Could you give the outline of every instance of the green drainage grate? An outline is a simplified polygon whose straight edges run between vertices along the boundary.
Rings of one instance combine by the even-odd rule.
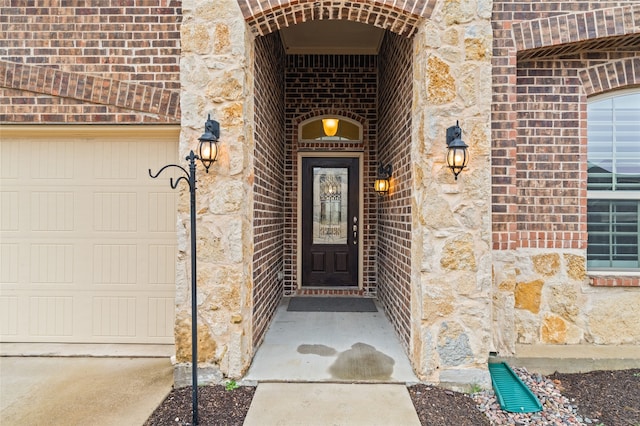
[[[503,410],[518,413],[528,413],[541,411],[542,407],[538,399],[506,363],[491,363],[488,365],[490,374],[492,378],[493,387],[497,396],[499,402]]]

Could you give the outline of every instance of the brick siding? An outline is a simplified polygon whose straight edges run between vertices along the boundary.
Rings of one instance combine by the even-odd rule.
[[[377,242],[378,250],[377,268],[378,274],[378,296],[394,326],[406,347],[409,347],[411,327],[411,276],[412,204],[411,143],[411,114],[413,91],[412,40],[386,32],[379,55],[379,103],[378,159],[383,165],[392,164],[393,172],[389,194],[374,201],[379,205]]]
[[[254,192],[253,222],[254,236],[253,275],[253,344],[255,348],[260,343],[273,316],[283,293],[282,281],[278,279],[278,272],[283,271],[283,250],[284,236],[282,230],[284,222],[284,147],[282,140],[284,125],[284,50],[277,34],[273,34],[263,37],[257,38],[255,44],[254,94],[255,98],[255,111]]]
[[[414,34],[423,18],[429,18],[436,4],[436,0],[416,0],[399,3],[391,0],[385,0],[369,2],[361,2],[325,0],[321,1],[313,0],[307,0],[284,2],[272,2],[268,0],[259,1],[251,0],[238,0],[240,8],[247,23],[252,32],[257,35],[264,35],[276,31],[280,28],[316,19],[336,20],[340,19],[372,25],[406,36],[410,36]]]
[[[364,252],[363,289],[365,294],[375,294],[376,277],[375,270],[376,202],[373,187],[376,170],[375,162],[377,115],[377,60],[375,56],[361,55],[288,55],[285,72],[285,138],[286,142],[285,187],[286,200],[285,205],[285,277],[284,294],[294,294],[297,287],[297,258],[298,254],[297,239],[298,151],[360,151],[364,153],[363,168],[364,216],[361,220],[361,230],[364,230],[362,248]],[[351,143],[303,142],[298,140],[298,127],[305,119],[326,114],[345,116],[363,124],[363,142],[356,144]]]
[[[492,133],[493,140],[492,161],[493,248],[503,250],[528,247],[535,248],[586,249],[587,238],[586,227],[586,105],[588,96],[638,83],[638,37],[630,34],[637,30],[640,19],[640,6],[635,2],[536,2],[535,9],[530,1],[507,2],[495,1],[493,22],[494,34]]]
[[[5,1],[0,9],[0,123],[180,123],[179,74],[181,2],[174,0],[141,1],[121,0],[95,0],[79,3],[54,0],[40,6],[31,1]]]
[[[634,276],[590,276],[589,281],[590,285],[598,287],[640,287],[640,277]]]

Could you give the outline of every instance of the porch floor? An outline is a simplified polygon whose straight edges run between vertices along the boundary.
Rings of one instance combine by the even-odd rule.
[[[378,312],[287,312],[289,298],[285,298],[281,303],[248,372],[243,381],[248,384],[258,382],[328,382],[369,383],[414,383],[418,382],[403,347],[392,326],[378,303]]]

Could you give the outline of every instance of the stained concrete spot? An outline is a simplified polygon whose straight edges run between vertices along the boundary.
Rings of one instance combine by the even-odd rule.
[[[349,349],[339,354],[337,359],[329,369],[333,379],[350,380],[390,380],[393,372],[394,359],[379,351],[375,347],[362,343],[356,343]]]
[[[332,356],[336,356],[337,352],[334,348],[319,344],[303,344],[297,347],[297,352],[301,354],[310,354],[327,357]]]

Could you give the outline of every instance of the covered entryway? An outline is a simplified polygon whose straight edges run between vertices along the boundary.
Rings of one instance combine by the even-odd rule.
[[[149,179],[148,170],[177,161],[177,144],[179,128],[175,126],[40,126],[4,126],[0,148],[1,194],[0,333],[3,342],[172,344],[175,318],[176,195],[167,182]]]
[[[409,271],[411,240],[411,173],[409,144],[400,142],[411,140],[412,64],[412,39],[357,22],[327,21],[300,24],[281,32],[259,37],[255,41],[255,102],[256,126],[254,207],[257,217],[254,228],[253,341],[258,346],[282,296],[325,295],[378,298],[381,311],[386,311],[408,352],[410,337],[410,276]],[[380,164],[393,164],[394,173],[389,194],[381,197],[373,190]],[[338,127],[328,132],[321,121],[332,119]],[[322,41],[317,34],[332,34]],[[367,36],[350,38],[351,33]]]
[[[404,266],[409,264],[411,241],[411,174],[409,145],[402,142],[411,140],[412,61],[412,39],[360,23],[345,21],[315,21],[302,24],[256,39],[256,121],[266,126],[256,128],[256,179],[254,211],[259,212],[258,226],[254,227],[256,254],[254,258],[254,341],[257,349],[253,363],[245,379],[252,381],[279,380],[411,382],[417,380],[409,360],[410,275]],[[336,298],[369,298],[376,301],[377,312],[287,311],[288,302],[299,297],[327,297],[329,303]],[[373,190],[381,164],[392,164],[397,173],[391,178],[392,189],[382,197]],[[283,223],[284,235],[272,233],[272,225]],[[276,272],[281,266],[282,275],[271,282],[267,272]],[[284,141],[276,135],[280,128],[284,129]],[[273,247],[282,243],[283,253]],[[272,323],[264,315],[273,315]],[[351,38],[352,34],[367,36]]]
[[[490,2],[476,8],[462,8],[459,3],[433,0],[406,3],[400,6],[393,2],[285,2],[266,5],[250,0],[222,0],[214,14],[204,2],[186,10],[182,31],[181,84],[182,128],[180,150],[185,155],[198,137],[202,118],[210,111],[221,119],[222,155],[211,172],[200,181],[198,286],[199,320],[198,337],[207,351],[198,353],[211,370],[236,378],[243,377],[265,336],[283,297],[314,296],[346,296],[376,299],[394,329],[417,374],[434,381],[468,373],[469,368],[481,375],[489,350],[491,264],[488,260],[489,246],[490,179],[488,158],[491,93],[479,90],[490,86],[491,22]],[[302,263],[313,265],[314,259],[303,263],[300,172],[304,157],[319,157],[321,152],[345,157],[361,155],[360,184],[362,214],[358,216],[358,286],[304,285]],[[456,180],[446,165],[445,130],[459,120],[472,153],[467,179]],[[300,133],[301,124],[326,118],[347,119],[361,126],[362,138],[337,140],[322,136],[309,138]],[[176,358],[181,367],[189,368],[189,300],[186,296],[177,302]],[[392,170],[389,193],[380,197],[373,188],[379,170]],[[188,295],[188,281],[179,279],[177,294]],[[326,253],[316,256],[318,270],[326,265]],[[186,269],[186,259],[180,260],[179,269]]]

